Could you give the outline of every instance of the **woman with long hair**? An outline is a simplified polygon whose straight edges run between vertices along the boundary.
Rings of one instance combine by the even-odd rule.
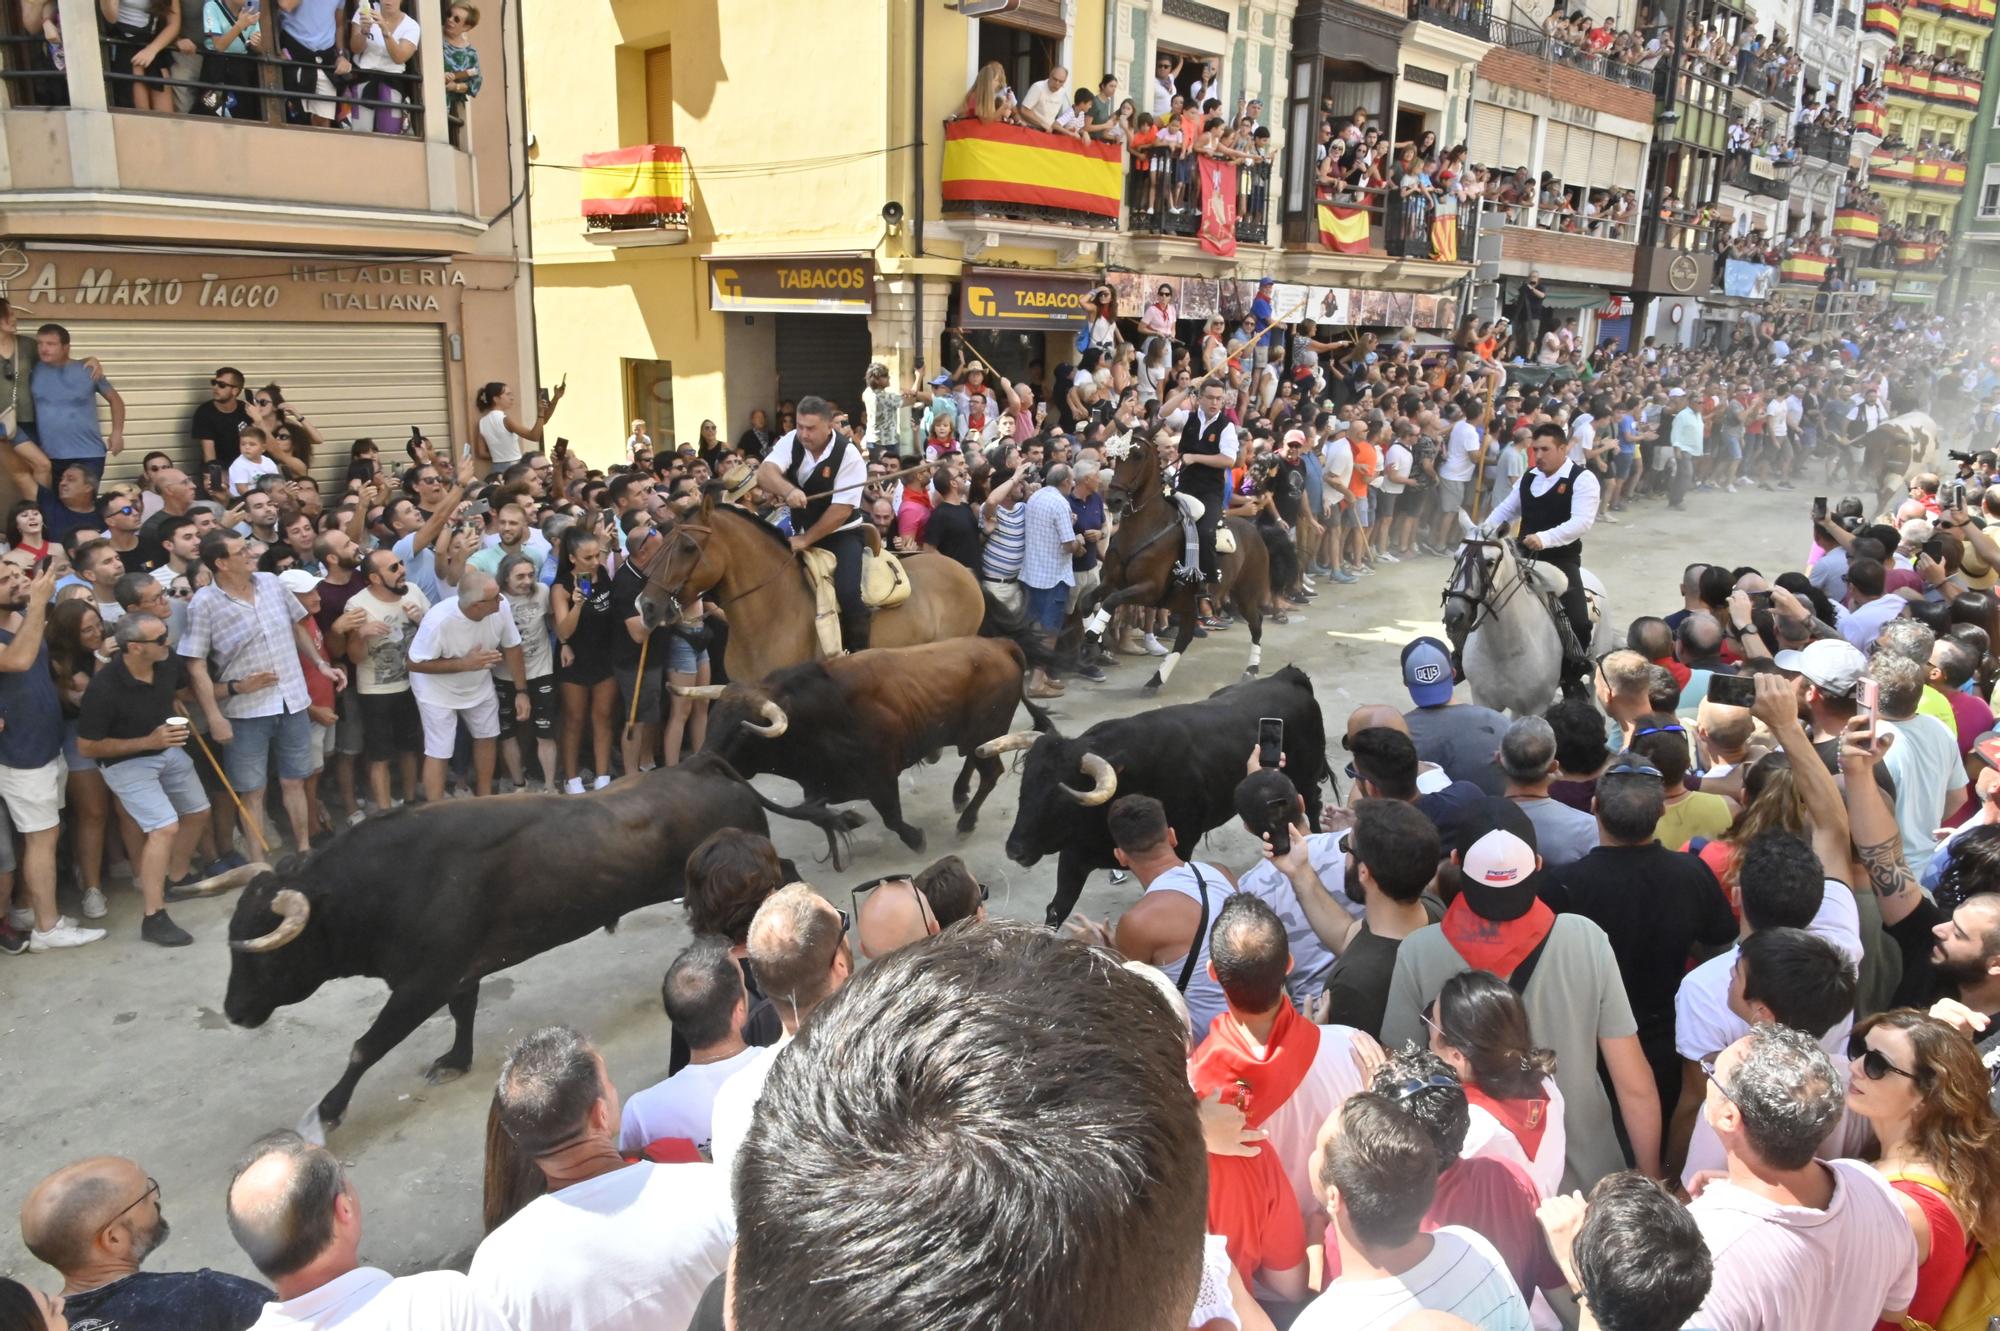
[[[535,745],[543,781],[552,788],[557,778],[556,705],[557,701],[556,666],[550,638],[551,590],[539,581],[540,562],[520,553],[501,558],[496,575],[506,604],[521,637],[531,716],[526,725]],[[503,663],[493,671],[499,697],[504,759],[516,789],[526,789],[523,725],[512,720],[512,681]]]
[[[69,1325],[63,1313],[63,1299],[59,1296],[48,1296],[33,1288],[11,1278],[0,1277],[0,1331],[68,1331]]]
[[[281,519],[280,533],[283,544],[294,556],[294,567],[302,568],[316,577],[323,577],[325,572],[324,564],[315,555],[317,532],[312,516],[301,510],[291,512]]]
[[[102,919],[108,911],[102,888],[106,833],[115,813],[111,793],[95,761],[84,756],[78,746],[77,723],[82,695],[98,667],[105,637],[101,614],[93,600],[87,598],[57,602],[49,611],[47,633],[49,665],[58,692],[64,724],[64,749],[68,770],[66,785],[66,821],[72,829],[72,852],[76,881],[82,893],[82,914],[88,919]],[[137,868],[136,836],[126,837],[131,865]]]
[[[1850,1037],[1851,1078],[1846,1099],[1848,1110],[1868,1120],[1880,1148],[1873,1165],[1896,1192],[1917,1243],[1919,1261],[1916,1292],[1902,1325],[1935,1325],[1962,1279],[1975,1249],[2000,1246],[2000,1120],[1991,1104],[1991,1081],[1972,1042],[1951,1026],[1918,1010],[1904,1008],[1881,1013],[1858,1024]],[[1894,1331],[1895,1323],[1882,1322],[1877,1331]]]
[[[352,90],[369,104],[353,106],[350,124],[357,129],[395,136],[409,132],[412,124],[403,107],[408,101],[407,67],[416,56],[421,34],[420,24],[404,10],[403,0],[373,0],[373,4],[356,7],[349,23],[347,46],[358,74]]]
[[[493,381],[481,386],[475,396],[475,404],[480,416],[473,444],[474,453],[489,471],[501,470],[521,460],[523,440],[541,444],[544,438],[543,428],[566,393],[566,385],[560,384],[550,393],[547,400],[538,402],[537,413],[533,423],[525,423],[512,415],[517,403],[514,391],[508,383]]]
[[[289,428],[292,452],[310,465],[314,450],[323,443],[323,436],[301,413],[288,404],[279,384],[271,382],[251,394],[246,404],[253,423],[265,430],[267,437],[275,439],[281,429]]]
[[[289,422],[281,421],[269,435],[267,454],[287,478],[295,480],[309,475],[312,460],[312,440]]]
[[[1493,1157],[1512,1161],[1527,1173],[1544,1199],[1559,1194],[1565,1158],[1563,1100],[1555,1081],[1556,1060],[1553,1051],[1534,1046],[1523,1000],[1508,984],[1486,971],[1470,970],[1448,979],[1425,1017],[1431,1050],[1453,1067],[1462,1082],[1469,1103],[1470,1122],[1461,1154],[1463,1158]]]
[[[607,537],[600,530],[580,522],[565,530],[559,544],[555,577],[551,592],[551,616],[562,647],[557,675],[562,712],[561,763],[565,794],[585,793],[577,763],[586,727],[592,732],[594,790],[609,785],[618,689],[611,662],[612,633],[620,628],[611,605],[611,579],[602,555]]]
[[[1008,122],[1014,119],[1015,98],[1009,86],[1006,71],[998,61],[990,61],[979,69],[957,117],[961,119],[977,119],[986,123]]]
[[[1700,846],[1696,852],[1716,876],[1736,913],[1740,914],[1740,889],[1738,867],[1740,849],[1764,831],[1780,830],[1810,841],[1805,802],[1797,790],[1788,754],[1773,751],[1754,763],[1744,777],[1741,808],[1723,835]]]

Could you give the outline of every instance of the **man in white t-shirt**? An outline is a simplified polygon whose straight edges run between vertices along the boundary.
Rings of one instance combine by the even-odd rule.
[[[349,599],[346,612],[336,625],[346,636],[348,659],[354,664],[355,698],[359,711],[370,792],[378,812],[392,808],[390,762],[400,763],[404,791],[415,790],[418,771],[416,758],[422,747],[422,723],[411,688],[408,647],[431,602],[412,584],[406,561],[390,550],[369,551],[361,563],[365,587]]]
[[[266,1305],[252,1331],[484,1331],[513,1331],[508,1320],[459,1272],[443,1269],[394,1278],[387,1271],[361,1265],[358,1255],[362,1229],[361,1204],[337,1157],[286,1129],[259,1139],[238,1166],[226,1191],[226,1215],[233,1237],[277,1292],[278,1301]]]
[[[618,1148],[619,1100],[600,1055],[584,1037],[566,1026],[550,1026],[529,1034],[509,1053],[499,1073],[496,1103],[499,1125],[520,1152],[534,1161],[549,1187],[485,1237],[473,1255],[467,1278],[515,1328],[639,1331],[688,1325],[708,1285],[725,1270],[736,1234],[727,1173],[707,1163],[627,1163]]]
[[[1034,127],[1054,133],[1057,120],[1069,107],[1069,99],[1061,92],[1067,83],[1068,70],[1061,66],[1053,66],[1046,78],[1032,83],[1018,105],[1022,119]]]
[[[1421,1126],[1379,1094],[1353,1095],[1327,1120],[1311,1159],[1311,1170],[1332,1223],[1327,1237],[1338,1244],[1340,1272],[1292,1324],[1295,1331],[1390,1331],[1413,1314],[1428,1310],[1453,1315],[1484,1331],[1530,1331],[1529,1311],[1505,1264],[1488,1240],[1473,1230],[1450,1225],[1426,1234],[1419,1227],[1435,1196],[1438,1170],[1437,1150]]]
[[[1470,487],[1476,476],[1478,461],[1485,451],[1483,404],[1475,404],[1468,415],[1454,404],[1446,407],[1442,415],[1451,422],[1443,458],[1438,471],[1440,479],[1438,524],[1433,534],[1433,546],[1442,549],[1455,548],[1459,538],[1459,513],[1470,496]]]
[[[778,1011],[784,1034],[777,1043],[758,1053],[716,1091],[711,1118],[710,1156],[727,1175],[744,1140],[774,1061],[814,1010],[853,977],[853,952],[839,911],[805,883],[791,883],[767,897],[751,920],[746,939],[749,963],[758,986]]]
[[[422,721],[424,755],[423,780],[428,801],[443,800],[447,767],[454,750],[460,720],[472,735],[475,794],[491,794],[499,725],[498,700],[491,668],[505,661],[514,686],[515,721],[528,722],[531,710],[520,634],[511,613],[501,615],[501,590],[492,575],[468,569],[459,580],[456,597],[431,607],[420,624],[409,649],[411,684]]]
[[[1284,989],[1292,963],[1285,924],[1263,900],[1241,891],[1226,900],[1210,931],[1208,968],[1224,993],[1228,1006],[1198,1042],[1190,1059],[1190,1080],[1198,1095],[1244,1090],[1247,1125],[1264,1131],[1292,1187],[1303,1218],[1317,1214],[1322,1197],[1306,1166],[1320,1127],[1343,1100],[1365,1088],[1354,1055],[1354,1029],[1345,1026],[1320,1026],[1299,1015]]]
[[[1840,1116],[1845,1095],[1834,1062],[1803,1032],[1763,1024],[1722,1052],[1707,1079],[1702,1110],[1727,1152],[1727,1180],[1709,1183],[1689,1206],[1714,1261],[1711,1292],[1689,1324],[1719,1331],[1766,1331],[1779,1327],[1864,1328],[1879,1320],[1899,1324],[1916,1290],[1918,1250],[1909,1225],[1889,1184],[1867,1166],[1853,1160],[1818,1161],[1814,1152]]]
[[[634,1155],[661,1138],[685,1138],[706,1156],[709,1151],[714,1100],[723,1083],[753,1060],[759,1051],[746,1044],[742,1031],[747,1020],[748,1001],[741,970],[725,939],[703,935],[679,955],[668,968],[662,987],[662,1000],[673,1031],[690,1045],[689,1063],[663,1081],[626,1099],[620,1123],[619,1150]]]

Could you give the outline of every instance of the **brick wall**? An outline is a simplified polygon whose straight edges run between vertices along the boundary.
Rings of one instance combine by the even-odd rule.
[[[1651,92],[1639,90],[1587,73],[1575,66],[1538,59],[1527,54],[1497,47],[1484,55],[1477,74],[1493,82],[1532,91],[1548,97],[1643,123],[1651,123],[1656,103]]]
[[[1503,230],[1502,259],[1569,271],[1590,270],[1590,279],[1611,287],[1626,288],[1632,282],[1637,247],[1632,244],[1522,227],[1508,227]]]

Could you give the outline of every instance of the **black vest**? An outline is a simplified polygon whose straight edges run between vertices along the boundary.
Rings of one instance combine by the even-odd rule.
[[[1541,472],[1531,467],[1520,481],[1519,499],[1521,512],[1520,531],[1524,535],[1542,532],[1566,522],[1571,518],[1575,484],[1583,469],[1572,461],[1556,474],[1555,481],[1544,494],[1537,496],[1532,492],[1531,483]],[[1557,563],[1572,563],[1580,560],[1582,548],[1580,540],[1551,549],[1534,552],[1536,559]]]
[[[1219,414],[1206,429],[1201,429],[1199,411],[1190,411],[1179,444],[1179,453],[1183,458],[1196,455],[1220,455],[1220,436],[1228,423],[1227,417]],[[1226,491],[1226,476],[1222,470],[1206,466],[1190,467],[1183,465],[1179,472],[1176,488],[1208,504],[1221,502]]]
[[[794,532],[803,534],[817,523],[834,501],[835,479],[850,443],[846,435],[836,432],[830,444],[818,461],[806,470],[810,457],[804,445],[793,435],[793,459],[784,474],[790,484],[807,493],[808,500],[802,516],[795,512],[792,516]]]

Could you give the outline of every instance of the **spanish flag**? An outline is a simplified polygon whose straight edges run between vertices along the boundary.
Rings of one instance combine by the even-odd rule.
[[[1831,263],[1827,258],[1810,255],[1794,255],[1783,260],[1781,267],[1781,279],[1788,283],[1815,285],[1822,283]]]
[[[633,147],[583,154],[582,213],[586,215],[678,214],[687,212],[688,166],[683,148],[661,145],[641,145]]]
[[[1903,242],[1898,247],[1898,261],[1901,266],[1918,266],[1928,262],[1937,256],[1939,248],[1936,244],[1908,242]]]
[[[1883,109],[1877,106],[1862,104],[1855,107],[1853,116],[1856,132],[1882,137],[1887,126]]]
[[[1869,163],[1869,173],[1872,178],[1895,181],[1913,180],[1915,172],[1914,164],[1911,160],[1878,150],[1871,155]]]
[[[1883,33],[1893,38],[1899,36],[1901,13],[1899,5],[1892,3],[1868,3],[1864,11],[1864,26],[1867,30]]]
[[[1963,187],[1967,181],[1967,169],[1964,163],[1960,162],[1943,163],[1943,175],[1941,183],[1947,186]]]
[[[1836,213],[1833,224],[1834,234],[1838,237],[1872,242],[1879,239],[1881,227],[1879,218],[1868,212],[1856,209],[1841,209]]]
[[[1319,239],[1321,244],[1342,253],[1367,253],[1369,249],[1370,216],[1366,208],[1338,206],[1322,202],[1318,206]]]
[[[1017,204],[1092,214],[1114,220],[1118,217],[1124,181],[1123,146],[1114,142],[1083,142],[1023,126],[963,119],[946,123],[941,175],[941,196],[947,202]]]
[[[1917,160],[1914,164],[1913,176],[1918,184],[1936,184],[1943,180],[1943,164],[1933,160]]]

